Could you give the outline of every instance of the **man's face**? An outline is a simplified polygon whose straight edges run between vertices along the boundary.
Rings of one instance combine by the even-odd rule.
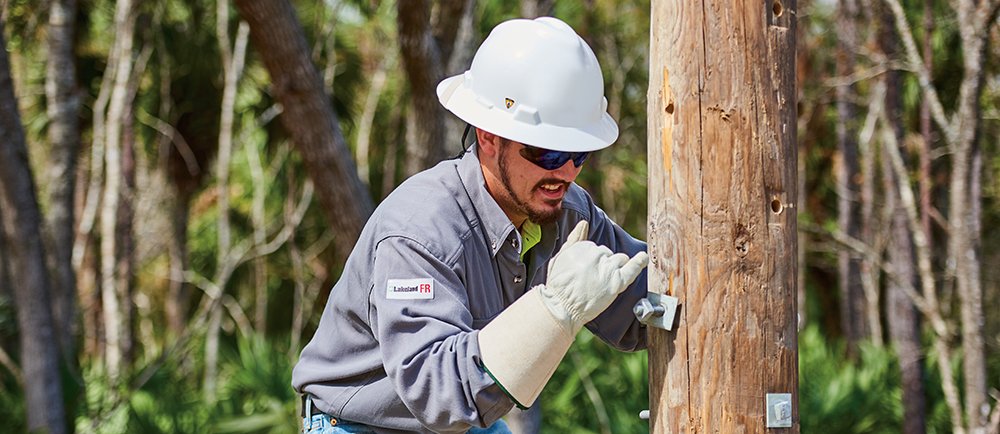
[[[557,169],[547,170],[528,161],[518,153],[525,146],[520,143],[500,138],[498,157],[499,178],[505,190],[495,197],[503,210],[517,223],[516,217],[525,217],[532,222],[543,224],[554,222],[560,215],[563,199],[570,185],[578,175],[582,167],[576,167],[572,161],[568,161]]]

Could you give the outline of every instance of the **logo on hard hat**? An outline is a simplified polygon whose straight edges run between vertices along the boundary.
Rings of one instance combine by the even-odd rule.
[[[505,98],[505,102],[506,108],[510,109],[515,102],[513,100],[509,98]]]

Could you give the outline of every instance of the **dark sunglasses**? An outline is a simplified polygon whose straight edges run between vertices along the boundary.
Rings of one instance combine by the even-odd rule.
[[[575,167],[580,167],[589,156],[589,152],[569,152],[548,150],[525,145],[519,152],[522,157],[537,166],[547,170],[555,170],[561,167],[568,161],[572,160]]]

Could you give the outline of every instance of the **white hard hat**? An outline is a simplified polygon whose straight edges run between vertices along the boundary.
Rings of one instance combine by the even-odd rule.
[[[606,111],[607,101],[603,94],[603,78],[599,63],[590,47],[568,24],[556,18],[543,17],[532,20],[522,19],[509,20],[496,26],[477,51],[470,69],[463,74],[447,78],[437,85],[437,94],[442,105],[469,124],[511,140],[546,149],[573,152],[595,151],[611,145],[618,138],[618,126]]]

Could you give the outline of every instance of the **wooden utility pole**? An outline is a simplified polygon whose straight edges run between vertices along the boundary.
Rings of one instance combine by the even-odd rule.
[[[796,183],[795,0],[736,1],[724,0],[685,1],[653,0],[651,26],[650,87],[648,92],[650,291],[672,294],[680,299],[679,320],[674,332],[650,328],[650,383],[651,433],[798,432],[796,294]],[[788,404],[766,406],[767,394],[790,393]],[[786,413],[787,428],[767,428],[767,413],[777,418]]]

